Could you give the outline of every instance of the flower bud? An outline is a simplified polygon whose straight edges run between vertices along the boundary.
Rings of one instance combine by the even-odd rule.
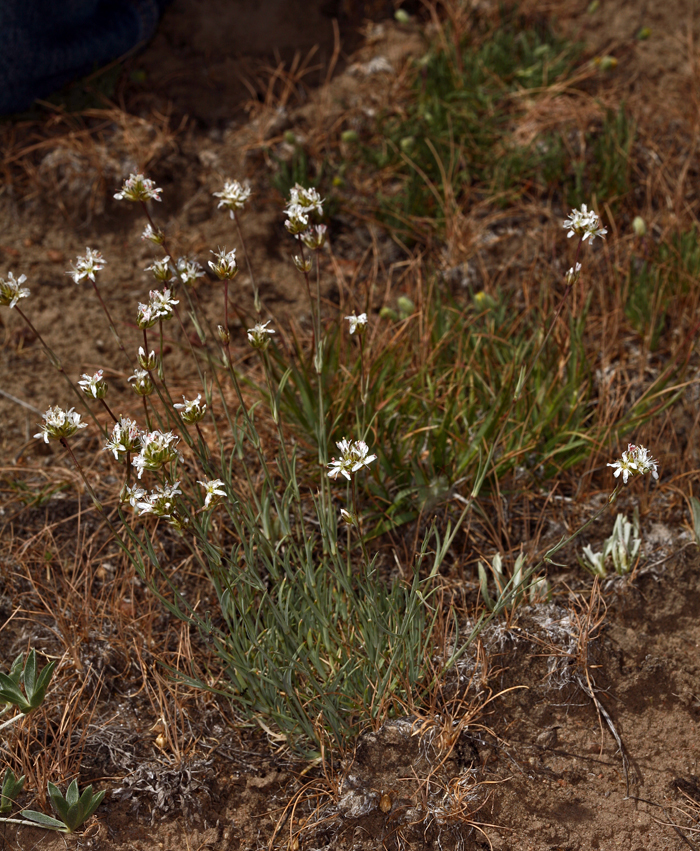
[[[294,255],[293,260],[297,270],[303,273],[307,273],[311,271],[312,266],[310,258],[303,258],[298,255]]]
[[[644,220],[641,216],[636,216],[633,221],[632,225],[634,233],[638,237],[644,237],[647,231],[646,224]]]
[[[136,368],[133,375],[128,379],[129,382],[134,381],[132,388],[137,395],[144,397],[151,395],[154,391],[155,388],[149,372],[147,370]]]
[[[230,332],[221,325],[218,325],[217,328],[219,338],[223,345],[228,345],[230,342]]]
[[[137,360],[142,369],[149,371],[156,369],[158,362],[158,358],[154,350],[147,355],[143,347],[140,347],[138,353]]]

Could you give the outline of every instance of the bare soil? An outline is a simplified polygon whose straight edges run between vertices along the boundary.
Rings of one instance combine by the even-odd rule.
[[[24,726],[22,753],[38,753],[32,730],[43,730],[43,750],[61,771],[109,791],[91,827],[71,843],[91,849],[369,849],[629,849],[693,849],[700,825],[700,655],[700,562],[677,510],[666,509],[663,498],[644,504],[645,555],[635,575],[592,587],[574,564],[553,577],[553,603],[520,611],[512,622],[491,626],[444,687],[441,706],[412,711],[360,736],[353,753],[327,757],[323,766],[302,764],[262,731],[244,730],[224,703],[170,683],[155,661],[174,662],[199,640],[168,620],[143,585],[123,568],[85,500],[75,495],[78,479],[55,451],[31,438],[47,405],[72,403],[67,390],[49,370],[39,341],[12,310],[0,315],[0,442],[3,458],[0,648],[7,664],[29,644],[60,659],[65,682],[59,704]],[[113,104],[80,122],[60,114],[33,131],[35,148],[21,174],[8,153],[1,216],[0,267],[26,276],[33,297],[21,304],[73,377],[104,367],[121,411],[137,413],[117,347],[86,284],[77,287],[64,271],[86,245],[100,250],[108,262],[100,284],[116,325],[138,346],[134,306],[147,295],[153,250],[139,239],[143,224],[136,211],[111,199],[126,173],[144,169],[163,189],[164,201],[154,211],[179,252],[207,261],[210,249],[238,244],[232,224],[210,196],[227,177],[248,178],[256,195],[243,224],[266,310],[288,331],[308,326],[304,291],[291,266],[279,195],[269,184],[279,161],[290,161],[296,140],[341,149],[340,132],[362,127],[401,91],[408,60],[425,49],[423,27],[383,19],[384,5],[270,3],[175,0],[151,45],[130,60]],[[693,0],[602,2],[594,13],[585,2],[536,4],[538,14],[553,14],[563,31],[586,41],[587,56],[616,55],[619,87],[662,132],[675,122],[679,139],[698,130],[698,15]],[[352,208],[350,190],[331,223],[332,253],[322,291],[329,304],[350,303],[369,252],[392,289],[391,267],[408,257],[404,247]],[[246,365],[245,322],[253,312],[249,281],[241,271],[231,329],[239,366]],[[197,387],[184,344],[173,334],[166,349],[173,382],[186,394]],[[64,838],[4,825],[2,848],[63,848]],[[218,285],[209,279],[199,293],[211,322],[220,322]],[[45,782],[38,758],[24,805],[39,807]],[[98,459],[88,473],[109,486],[109,463]],[[678,199],[669,183],[669,210],[695,203],[695,196]],[[445,266],[459,262],[465,245],[449,244]],[[392,70],[373,73],[368,62],[384,56]],[[97,448],[93,438],[80,436],[76,452]],[[688,169],[697,169],[695,147],[687,153]],[[642,25],[652,30],[648,41],[635,39]],[[2,761],[21,767],[7,751]]]

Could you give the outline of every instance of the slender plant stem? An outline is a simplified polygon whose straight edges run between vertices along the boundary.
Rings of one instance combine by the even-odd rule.
[[[130,369],[132,368],[132,363],[126,351],[125,347],[113,321],[110,313],[104,301],[95,281],[91,280],[91,283],[109,323],[110,329],[115,337]]]
[[[257,285],[250,261],[249,254],[246,244],[241,226],[238,217],[234,215],[234,219],[238,233],[239,239],[243,249],[247,267],[250,277],[254,295],[254,304],[259,322],[261,315],[261,308],[262,306]]]

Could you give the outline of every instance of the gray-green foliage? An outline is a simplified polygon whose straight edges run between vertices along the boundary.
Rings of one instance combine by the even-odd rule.
[[[48,782],[48,792],[53,808],[59,816],[60,821],[37,811],[26,810],[21,814],[27,819],[42,827],[66,833],[72,833],[82,825],[95,811],[103,799],[105,794],[104,790],[94,794],[92,784],[85,788],[81,795],[75,778],[70,784],[64,797],[56,785]]]

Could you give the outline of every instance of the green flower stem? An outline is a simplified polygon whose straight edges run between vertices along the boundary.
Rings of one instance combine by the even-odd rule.
[[[357,526],[361,546],[366,570],[369,570],[370,561],[364,538],[361,517],[359,509],[359,505],[356,482],[354,475],[353,475],[351,480],[352,496],[353,512]]]
[[[242,230],[237,216],[234,215],[234,219],[237,229],[240,242],[243,248],[247,267],[250,277],[254,295],[254,304],[258,319],[260,322],[262,304],[260,299],[259,292],[253,272],[247,248]]]
[[[103,407],[104,407],[108,414],[115,423],[118,423],[118,419],[104,400],[105,399],[102,399],[98,400],[100,401]]]
[[[126,360],[129,369],[133,368],[131,360],[127,353],[122,340],[113,321],[110,313],[100,293],[95,281],[91,280],[92,286],[99,300],[103,310],[108,320],[109,326]]]
[[[16,310],[40,342],[50,362],[64,378],[72,390],[78,398],[82,406],[93,421],[102,432],[106,433],[87,403],[84,395],[71,380],[65,371],[59,358],[48,345],[28,318],[23,312],[18,305],[14,305]]]
[[[141,396],[144,408],[145,418],[147,426],[149,432],[153,431],[149,414],[148,409],[147,399],[145,396]]]

